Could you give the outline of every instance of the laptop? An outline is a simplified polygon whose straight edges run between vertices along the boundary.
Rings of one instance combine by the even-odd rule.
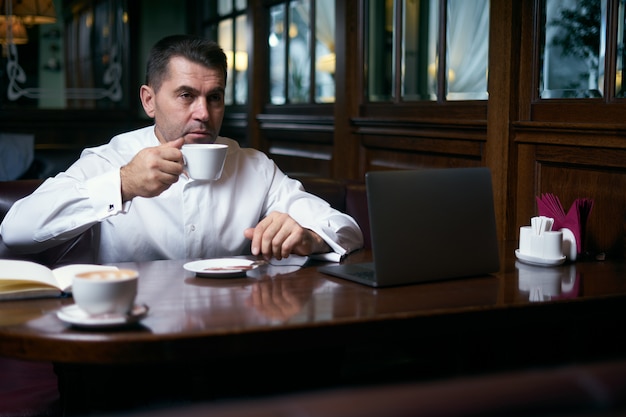
[[[317,268],[321,272],[374,287],[392,286],[481,275],[499,271],[499,257],[490,169],[482,168],[451,168],[368,172],[365,176],[371,235],[373,262],[364,263],[327,265]]]

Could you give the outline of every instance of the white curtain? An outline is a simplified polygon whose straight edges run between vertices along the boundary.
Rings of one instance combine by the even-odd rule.
[[[448,0],[447,33],[447,41],[448,89],[448,99],[487,99],[487,78],[489,39],[489,0]]]
[[[316,5],[316,38],[331,52],[335,52],[335,0],[317,0]]]

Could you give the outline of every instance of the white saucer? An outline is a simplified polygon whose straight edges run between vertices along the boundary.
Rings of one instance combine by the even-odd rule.
[[[216,258],[189,262],[184,265],[184,269],[196,273],[196,276],[200,277],[219,278],[225,278],[243,276],[249,271],[258,267],[257,261],[241,258]]]
[[[72,304],[57,311],[57,316],[60,320],[78,327],[93,328],[101,328],[125,326],[136,323],[147,315],[149,308],[145,305],[135,305],[132,311],[127,315],[111,315],[91,316],[75,304]]]
[[[524,262],[532,265],[545,266],[554,266],[562,264],[566,260],[566,256],[561,256],[563,257],[553,259],[537,257],[521,253],[519,249],[515,249],[515,254],[518,259]]]

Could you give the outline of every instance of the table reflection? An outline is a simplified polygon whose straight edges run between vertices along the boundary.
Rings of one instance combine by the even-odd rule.
[[[181,280],[150,279],[166,275],[174,276],[164,268],[177,267],[173,262],[157,262],[138,265],[145,280],[145,285],[140,287],[138,301],[155,304],[154,299],[159,301],[144,322],[159,332],[202,330],[229,327],[253,327],[310,321],[316,309],[310,305],[313,292],[324,283],[325,279],[298,279],[296,273],[309,264],[309,258],[293,255],[280,261],[273,259],[267,264],[246,272],[246,276],[225,278],[197,277],[192,273],[180,269]]]
[[[580,280],[580,276],[574,263],[553,267],[536,266],[517,261],[514,265],[518,271],[518,286],[519,290],[522,294],[526,294],[530,302],[538,302],[570,298],[575,298],[579,296]]]

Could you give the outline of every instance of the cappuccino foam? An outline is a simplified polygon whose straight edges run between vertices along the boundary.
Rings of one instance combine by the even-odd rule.
[[[103,271],[94,271],[81,273],[76,275],[79,278],[92,280],[99,281],[109,281],[122,280],[131,278],[135,278],[137,276],[137,272],[133,270],[129,270],[121,269],[123,270]]]

